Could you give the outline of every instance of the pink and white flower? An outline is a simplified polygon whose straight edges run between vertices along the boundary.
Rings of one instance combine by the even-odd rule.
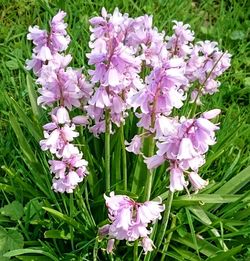
[[[109,217],[111,224],[103,226],[99,231],[101,237],[108,235],[110,244],[115,242],[110,240],[121,240],[134,241],[138,239],[141,241],[141,245],[143,246],[145,253],[153,250],[153,242],[147,236],[152,232],[148,229],[148,225],[155,222],[161,218],[161,212],[163,212],[165,207],[161,203],[161,199],[159,202],[151,201],[147,201],[143,203],[138,203],[131,199],[127,196],[121,195],[115,195],[114,192],[110,192],[110,197],[104,195],[109,214]],[[109,243],[108,244],[107,250],[109,254],[113,248],[109,247]]]

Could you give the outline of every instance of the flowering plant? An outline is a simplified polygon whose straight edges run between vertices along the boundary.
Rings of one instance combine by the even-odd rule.
[[[142,246],[145,254],[161,248],[167,227],[174,192],[185,190],[189,195],[192,189],[196,193],[208,185],[208,181],[200,177],[199,170],[206,162],[205,155],[216,141],[215,132],[219,130],[219,125],[216,120],[221,111],[217,108],[206,111],[197,110],[205,99],[219,90],[220,83],[217,78],[230,66],[230,53],[220,51],[216,42],[206,41],[195,42],[194,34],[189,25],[174,20],[173,35],[167,36],[153,25],[153,17],[148,15],[132,18],[127,14],[123,14],[116,8],[111,15],[103,7],[101,16],[90,18],[90,32],[89,51],[86,55],[89,67],[84,75],[81,69],[76,69],[69,66],[72,56],[66,52],[71,40],[66,30],[67,24],[63,21],[67,13],[60,11],[51,19],[49,32],[36,26],[29,28],[28,39],[33,41],[34,46],[32,59],[26,61],[26,69],[33,70],[39,89],[38,104],[48,111],[51,121],[43,126],[45,138],[40,141],[41,150],[50,152],[49,164],[52,177],[52,188],[55,192],[72,193],[85,180],[105,180],[105,189],[101,188],[97,193],[103,194],[108,212],[108,221],[99,226],[98,239],[108,238],[107,253],[113,253],[114,247],[121,241],[134,242],[135,256],[137,256],[138,245]],[[93,157],[88,149],[91,145],[85,141],[83,152],[77,145],[76,139],[83,134],[84,127],[86,136],[96,140],[104,138],[104,167],[97,173],[93,169]],[[169,189],[166,204],[154,185],[159,181],[155,168],[162,169],[166,174],[163,179],[163,190]],[[138,127],[134,133],[125,132],[125,127],[134,125]],[[157,225],[163,214],[162,228],[157,230]],[[113,172],[119,172],[113,177]],[[190,182],[191,190],[187,187]],[[115,158],[116,153],[121,156]],[[131,156],[128,152],[136,155]]]

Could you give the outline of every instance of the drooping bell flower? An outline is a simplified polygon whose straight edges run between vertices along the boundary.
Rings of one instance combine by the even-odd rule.
[[[121,240],[134,241],[139,239],[141,245],[142,245],[145,252],[146,253],[153,250],[153,242],[148,237],[151,232],[148,228],[149,225],[157,220],[161,219],[161,212],[163,212],[165,207],[161,203],[161,201],[158,202],[154,201],[148,201],[141,203],[136,202],[127,196],[123,195],[115,195],[114,192],[111,192],[109,197],[104,194],[106,205],[108,209],[110,224],[106,225],[99,229],[99,235],[103,238],[104,236],[108,236],[109,242],[108,240],[107,252],[110,253],[112,252],[115,240]]]

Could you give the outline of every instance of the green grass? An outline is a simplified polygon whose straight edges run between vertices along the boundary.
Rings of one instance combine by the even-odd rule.
[[[217,135],[217,143],[207,156],[207,162],[199,172],[210,180],[209,186],[199,194],[191,197],[175,195],[166,237],[167,243],[156,255],[160,258],[165,256],[165,260],[237,260],[241,261],[250,260],[250,196],[249,192],[250,170],[250,130],[249,126],[250,74],[250,6],[248,1],[214,1],[210,0],[198,1],[181,0],[137,1],[128,0],[100,1],[81,0],[70,1],[0,0],[0,80],[0,122],[0,163],[1,167],[0,184],[0,260],[8,260],[11,256],[19,260],[59,260],[110,260],[103,249],[106,243],[96,241],[97,226],[107,218],[101,195],[105,182],[101,175],[104,169],[103,146],[103,139],[94,139],[83,130],[85,140],[79,140],[90,165],[90,176],[87,182],[81,184],[72,196],[56,194],[50,190],[51,180],[47,160],[50,157],[41,151],[38,142],[42,134],[42,126],[46,121],[46,113],[35,106],[35,86],[24,69],[25,60],[31,56],[31,45],[26,39],[28,26],[37,24],[42,27],[46,27],[49,20],[60,8],[68,13],[67,20],[72,41],[68,51],[74,55],[73,66],[78,67],[87,66],[85,54],[88,50],[89,32],[88,18],[98,14],[103,5],[111,12],[117,5],[123,12],[127,12],[133,17],[147,13],[154,15],[154,24],[171,35],[172,20],[179,20],[191,24],[197,39],[203,40],[207,39],[218,41],[221,49],[228,50],[232,55],[232,66],[220,79],[221,83],[220,92],[208,98],[202,107],[202,111],[216,107],[222,109],[221,128]],[[160,168],[152,190],[153,197],[161,195],[163,199],[167,199],[166,185],[168,181]],[[141,188],[136,184],[131,184],[131,176],[136,167],[131,155],[127,153],[128,163],[129,189],[133,188],[132,196],[136,197],[140,196]],[[133,248],[120,243],[115,260],[132,260]],[[111,162],[112,171],[116,174],[114,184],[121,179],[117,173],[121,166],[113,155]],[[119,133],[111,137],[111,153],[115,144],[121,147]],[[125,128],[124,132],[126,139],[131,139],[134,129]],[[122,189],[123,184],[116,183],[116,191]],[[162,255],[162,249],[169,249]],[[103,158],[102,163],[95,160]],[[20,248],[14,252],[7,251]],[[1,256],[8,252],[6,257]]]

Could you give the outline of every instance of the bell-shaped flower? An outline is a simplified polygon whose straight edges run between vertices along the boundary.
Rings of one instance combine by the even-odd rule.
[[[194,190],[197,191],[202,189],[206,187],[208,184],[209,183],[208,180],[205,180],[201,178],[198,174],[199,173],[194,172],[190,172],[188,177],[191,184]]]
[[[170,171],[170,190],[171,192],[180,191],[184,189],[188,184],[187,180],[186,182],[183,173],[183,171],[177,168],[172,168]]]
[[[126,141],[125,140],[126,150],[128,151],[138,155],[139,154],[142,152],[140,150],[142,146],[142,137],[139,135],[135,135],[130,143]]]

